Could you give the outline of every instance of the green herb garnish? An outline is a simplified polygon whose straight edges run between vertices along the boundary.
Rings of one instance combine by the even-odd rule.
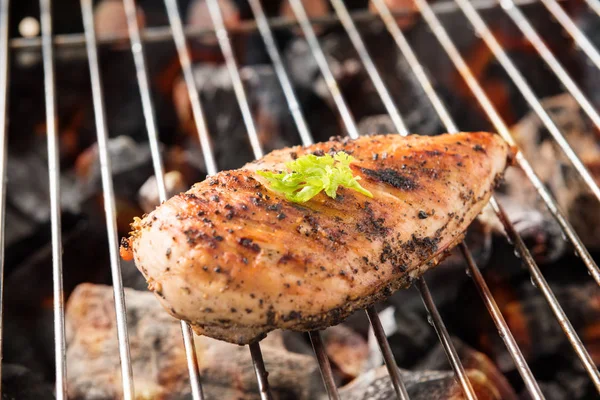
[[[354,159],[353,157],[344,152],[339,152],[332,156],[328,154],[321,156],[310,154],[302,156],[295,160],[286,163],[287,172],[276,173],[268,171],[257,171],[258,174],[268,179],[272,190],[283,193],[289,201],[300,203],[308,201],[323,190],[329,197],[336,198],[337,187],[341,186],[352,189],[369,197],[374,196],[357,182],[362,178],[353,176],[352,172],[349,166]]]

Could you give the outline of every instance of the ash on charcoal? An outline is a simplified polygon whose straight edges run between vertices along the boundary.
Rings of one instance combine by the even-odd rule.
[[[516,400],[517,396],[514,390],[502,373],[490,359],[484,354],[477,351],[464,343],[456,337],[452,337],[452,341],[456,349],[462,363],[465,368],[483,373],[486,377],[486,379],[490,381],[500,394],[500,398],[504,400]],[[450,371],[451,367],[441,344],[438,344],[426,357],[419,362],[416,369],[424,371],[435,370],[446,370]]]
[[[156,177],[152,175],[141,187],[138,196],[142,210],[147,213],[151,212],[154,208],[160,204]],[[177,171],[169,171],[164,176],[164,181],[166,192],[166,197],[169,198],[184,191],[189,187],[186,183],[182,174]]]
[[[69,365],[68,385],[69,397],[84,399],[106,399],[119,398],[121,393],[119,361],[112,290],[109,286],[81,284],[69,298],[66,311],[67,333],[67,361]],[[127,317],[135,388],[137,393],[147,398],[178,399],[189,395],[189,382],[179,321],[171,317],[159,304],[152,293],[126,289]],[[227,399],[232,398],[259,399],[258,389],[250,355],[247,348],[204,337],[194,336],[205,399]],[[285,340],[278,331],[270,334],[262,343],[262,350],[269,376],[269,383],[275,399],[314,399],[324,394],[315,357],[290,352],[284,346]]]
[[[472,26],[458,8],[458,10],[440,14],[439,19],[485,92],[489,95],[497,110],[507,123],[512,124],[524,116],[530,108],[514,83],[499,64],[491,51],[480,37],[474,34]],[[492,129],[487,116],[443,49],[435,38],[426,22],[420,19],[406,34],[417,56],[434,81],[435,88],[447,106],[457,125],[466,131],[488,130]],[[510,56],[517,68],[537,95],[543,97],[555,95],[561,91],[561,85],[556,77],[539,56],[523,38],[521,32],[509,21],[501,7],[492,7],[479,12],[499,42]],[[532,4],[521,9],[547,45],[554,50],[563,65],[570,66],[571,53],[565,50],[573,47],[570,40],[549,16],[541,4]]]
[[[550,263],[560,258],[568,247],[566,242],[563,238],[562,230],[560,226],[549,212],[546,207],[536,196],[535,190],[531,188],[529,183],[521,170],[510,169],[505,173],[506,184],[511,186],[511,194],[496,193],[495,197],[506,212],[517,231],[538,263]],[[496,238],[505,238],[505,232],[504,227],[492,208],[487,206],[479,216],[479,221],[487,227],[493,233]],[[513,194],[512,190],[520,192]]]
[[[131,138],[127,136],[120,136],[109,139],[107,148],[111,162],[111,173],[117,213],[117,227],[120,234],[126,234],[130,230],[129,225],[134,217],[142,214],[138,201],[138,193],[139,189],[153,173],[152,158],[148,144],[137,143]],[[100,226],[104,225],[105,213],[103,203],[103,192],[98,150],[96,143],[78,156],[76,164],[76,173],[82,188],[82,194],[85,200],[83,211],[92,223]]]
[[[43,382],[41,378],[24,367],[19,365],[9,364],[2,364],[2,400],[28,400],[55,399],[52,386]]]
[[[240,167],[254,158],[249,142],[248,135],[228,70],[225,66],[198,65],[193,68],[209,131],[213,140],[213,148],[219,169],[232,169]],[[244,67],[239,71],[246,90],[260,142],[264,151],[268,152],[277,148],[301,143],[300,139],[278,80],[270,66],[257,65]],[[299,101],[304,105],[306,99],[310,108],[303,108],[304,114],[312,116],[308,119],[309,127],[315,135],[315,140],[323,140],[325,135],[338,134],[337,123],[331,111],[327,107],[320,109],[314,106],[319,103],[298,92]],[[187,89],[182,79],[176,84],[173,95],[180,122],[184,130],[197,142],[196,126],[192,117]],[[308,114],[313,108],[319,112]]]
[[[397,49],[396,45],[380,23],[374,22],[370,24],[360,24],[359,27],[364,41],[397,106],[409,129],[416,132],[435,132],[440,130],[439,120],[430,103],[406,62]],[[370,116],[386,114],[386,110],[368,74],[360,61],[348,36],[341,30],[328,32],[321,37],[320,42],[331,70],[351,111],[357,120]],[[329,103],[331,107],[335,107],[325,80],[322,76],[309,46],[304,38],[298,37],[291,41],[286,48],[284,55],[287,68],[295,85],[313,91]]]
[[[109,139],[107,147],[110,159],[114,185],[117,196],[121,194],[127,198],[135,198],[139,188],[151,174],[151,156],[149,146],[138,144],[134,140],[127,136],[120,136],[115,138]],[[77,173],[84,186],[84,193],[89,196],[97,193],[102,190],[101,183],[101,176],[98,146],[95,144],[86,150],[79,158],[77,164]]]
[[[511,129],[519,146],[544,185],[549,189],[586,246],[592,249],[600,249],[600,207],[592,193],[554,140],[547,131],[537,115],[531,113]],[[542,104],[576,153],[594,177],[600,180],[600,147],[595,129],[573,98],[568,93],[542,100]],[[513,214],[521,214],[521,218],[526,220],[529,215],[534,215],[530,210],[533,205],[539,210],[543,210],[541,215],[543,222],[532,224],[537,226],[544,225],[542,229],[548,236],[545,246],[551,253],[554,249],[553,259],[562,253],[561,240],[556,238],[558,229],[551,216],[546,212],[546,208],[537,197],[536,193],[530,184],[525,183],[526,177],[518,170],[514,168],[507,171],[504,186],[506,193],[511,196],[513,212],[508,214],[514,222]]]
[[[400,370],[402,378],[411,399],[416,400],[456,400],[463,399],[464,394],[452,371],[413,371]],[[339,390],[340,397],[349,400],[388,400],[396,397],[386,366],[382,366],[364,374]],[[500,394],[499,390],[494,384],[483,372],[468,368],[467,372],[478,399],[505,400]]]
[[[322,332],[322,336],[327,354],[333,366],[339,370],[342,375],[348,378],[354,378],[367,369],[369,350],[368,342],[359,334],[347,326],[341,324],[339,325],[330,327]]]
[[[186,14],[186,25],[203,30],[214,30],[214,25],[206,0],[197,0],[190,2]],[[220,9],[224,25],[227,30],[235,27],[240,23],[240,13],[238,8],[233,0],[218,0],[219,9]],[[205,35],[199,39],[199,42],[205,45],[213,46],[217,46],[217,40],[215,35]]]
[[[50,218],[48,170],[46,140],[39,138],[30,141],[30,147],[25,151],[10,151],[7,158],[6,228],[4,240],[7,247],[5,260],[6,272],[8,275],[15,266],[31,255],[33,249],[44,245],[50,241]],[[61,207],[63,214],[63,223],[66,229],[71,226],[81,212],[82,204],[81,187],[71,171],[62,171],[60,178],[60,193]]]
[[[399,366],[409,368],[426,353],[435,344],[436,338],[435,333],[427,321],[426,315],[417,303],[413,305],[404,304],[403,300],[417,300],[412,292],[410,296],[398,296],[402,293],[398,291],[390,302],[397,305],[389,308],[379,313],[380,318],[396,360]],[[366,368],[373,368],[383,364],[383,359],[379,346],[371,329],[369,329],[368,343],[369,351],[369,358]],[[397,297],[402,297],[402,300]]]
[[[388,134],[397,131],[391,118],[387,113],[383,115],[376,115],[363,118],[358,124],[358,130],[361,135],[373,135]]]
[[[7,202],[17,209],[21,215],[26,216],[37,223],[43,223],[50,220],[49,198],[49,188],[47,150],[45,141],[38,141],[31,146],[30,151],[23,153],[12,153],[8,155],[7,168]],[[80,194],[80,188],[74,177],[67,170],[60,175],[61,200],[61,210],[75,214],[80,213],[80,205],[82,200]]]

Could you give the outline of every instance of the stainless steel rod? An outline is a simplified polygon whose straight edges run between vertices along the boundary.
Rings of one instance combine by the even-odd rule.
[[[508,143],[514,146],[516,144],[508,127],[498,113],[490,100],[468,66],[439,20],[426,1],[415,0],[415,4],[419,7],[425,22],[426,22],[468,86],[497,131]],[[522,153],[518,152],[515,158],[516,162],[526,175],[544,202],[548,209],[559,224],[581,258],[592,277],[600,286],[600,269],[569,222],[544,184],[535,173],[533,169]],[[434,95],[436,91],[428,91],[428,96]]]
[[[150,90],[150,86],[143,44],[141,38],[137,15],[135,0],[124,0],[124,5],[133,58],[136,70],[136,75],[140,92],[146,128],[147,128],[155,178],[160,202],[168,200],[164,178],[164,170],[159,146],[158,131],[154,107]],[[186,322],[180,322],[190,380],[192,399],[200,400],[204,398],[201,384],[196,351],[191,330]]]
[[[358,138],[358,130],[355,121],[346,105],[338,85],[332,74],[322,49],[317,39],[313,29],[310,25],[302,4],[299,0],[289,0],[309,45],[310,49],[318,64],[320,70],[327,82],[327,85],[341,115],[347,131],[350,138],[354,139]],[[465,370],[460,363],[460,359],[452,356],[452,352],[457,353],[448,335],[442,342],[445,350],[448,351],[449,360],[459,363],[454,370],[458,373]],[[465,384],[469,379],[464,374],[463,379],[459,378],[463,389],[469,398],[476,398],[470,383]],[[440,317],[436,322],[436,330],[441,335],[447,335],[448,333]],[[398,130],[406,136],[407,130],[402,131],[401,126],[397,126]],[[366,57],[370,57],[367,52]]]
[[[95,33],[92,0],[81,0],[81,4],[91,82],[100,166],[109,249],[110,263],[113,286],[117,324],[117,332],[123,389],[123,397],[127,400],[131,400],[135,398],[128,337],[125,299],[123,287],[119,254],[119,245],[116,221],[116,207],[111,172],[111,162],[108,150],[108,135],[104,104],[104,99],[99,66]]]
[[[456,2],[478,34],[484,41],[507,73],[527,102],[539,117],[542,122],[572,164],[579,173],[596,198],[600,201],[600,188],[591,174],[567,141],[560,130],[543,107],[535,94],[521,73],[514,64],[503,48],[494,36],[487,25],[476,10],[469,2],[469,0],[455,0]],[[424,3],[426,0],[415,0],[419,3]]]
[[[346,31],[361,61],[384,105],[384,106],[399,134],[406,136],[409,132],[396,106],[392,97],[376,67],[352,19],[349,11],[342,0],[330,0],[331,4],[333,5],[334,9]]]
[[[49,186],[52,248],[53,300],[54,322],[55,382],[56,398],[60,400],[67,398],[67,379],[65,325],[63,283],[62,242],[61,221],[59,144],[57,124],[55,80],[52,18],[51,0],[40,0],[40,14],[42,45],[42,55],[44,75],[45,108],[46,114]]]
[[[433,87],[422,65],[417,58],[412,48],[408,42],[404,34],[399,27],[393,14],[385,2],[385,0],[371,0],[384,23],[406,60],[411,69],[436,111],[442,122],[448,130],[454,132],[458,130],[452,118]]]
[[[281,55],[278,49],[268,20],[261,5],[260,0],[248,0],[254,16],[260,34],[264,41],[266,49],[272,62],[275,73],[280,83],[290,111],[299,132],[301,140],[304,145],[309,145],[313,143],[313,138],[306,121],[288,75],[284,66]]]
[[[587,55],[592,63],[598,68],[600,68],[600,54],[596,48],[587,37],[577,26],[564,10],[557,0],[540,0],[545,6],[577,44],[582,51]]]
[[[165,0],[169,20],[177,50],[194,117],[198,132],[208,174],[213,175],[217,173],[218,169],[216,165],[204,114],[202,108],[199,95],[197,91],[187,44],[183,29],[182,19],[177,4],[175,0]],[[233,81],[237,85],[236,94],[240,107],[249,107],[245,93],[233,54],[227,33],[220,18],[220,11],[217,4],[217,9],[212,8],[211,15],[214,24],[216,16],[216,27],[220,19],[222,31],[220,31],[219,42],[225,57],[229,58],[228,69]],[[250,350],[263,400],[271,398],[266,371],[258,342],[250,345]],[[250,113],[249,118],[243,118],[250,136],[257,136],[252,117]],[[254,137],[255,145],[253,149],[257,158],[263,155],[257,137]],[[191,330],[188,326],[187,331],[191,338]],[[243,101],[246,106],[241,106]]]
[[[514,229],[502,207],[493,199],[490,203],[502,221],[507,235],[515,245],[521,255],[524,262],[528,268],[535,286],[540,290],[547,301],[562,329],[565,333],[571,345],[577,354],[598,392],[600,393],[600,373],[593,360],[574,329],[540,270],[523,241]]]
[[[357,138],[359,135],[354,117],[351,112],[342,96],[338,85],[316,36],[315,32],[308,18],[301,0],[290,0],[289,3],[296,17],[313,55],[325,80],[327,86],[338,109],[348,135],[352,138]]]
[[[522,353],[495,300],[467,246],[464,242],[460,244],[460,249],[464,256],[467,262],[469,274],[476,284],[477,289],[485,304],[498,330],[500,336],[504,342],[517,368],[532,399],[537,400],[542,400],[545,398],[541,389],[529,367],[525,358]]]
[[[443,321],[435,304],[425,280],[422,277],[417,280],[417,287],[421,295],[424,304],[429,314],[430,322],[434,327],[448,357],[448,359],[462,387],[467,399],[472,400],[477,399],[476,395],[458,355]]]
[[[176,0],[165,0],[165,4],[172,33],[172,36],[176,46],[183,76],[187,89],[193,116],[197,129],[206,168],[209,175],[213,175],[218,172],[212,149],[211,142],[201,104],[199,95],[197,91],[187,44],[183,29],[182,19],[178,7]]]
[[[268,53],[273,63],[274,70],[282,87],[283,92],[299,132],[301,140],[304,145],[309,145],[315,142],[308,128],[289,78],[282,61],[281,57],[265,15],[260,0],[249,0],[250,5],[255,16],[259,31],[264,41]],[[333,378],[333,373],[323,345],[320,336],[319,332],[310,332],[311,343],[319,364],[320,369],[327,392],[331,399],[337,399],[338,395]]]
[[[0,0],[0,377],[2,374],[2,367],[3,333],[4,281],[5,243],[5,225],[6,189],[7,151],[8,143],[7,139],[8,111],[8,98],[9,60],[9,0]],[[2,384],[0,379],[0,397],[2,394]]]
[[[259,344],[256,342],[249,345],[251,355],[255,371],[258,381],[258,386],[261,400],[272,400],[272,397],[268,381],[268,373],[266,369]]]
[[[598,0],[584,0],[590,8],[592,10],[599,16],[600,16],[600,1]]]
[[[250,109],[250,105],[241,78],[238,65],[234,55],[233,50],[229,36],[224,24],[219,4],[217,0],[207,0],[207,4],[211,15],[219,45],[225,60],[229,75],[232,80],[234,90],[238,104],[240,108],[255,159],[261,158],[264,154],[259,140],[254,120]],[[270,396],[267,381],[267,374],[261,375],[261,371],[265,369],[262,358],[255,359],[256,353],[260,354],[260,344],[257,342],[251,346],[251,354],[255,366],[263,363],[262,367],[254,369],[260,386],[265,388],[267,394]],[[260,381],[265,381],[262,386]]]
[[[321,373],[326,389],[329,399],[334,400],[339,400],[339,397],[334,379],[333,374],[329,360],[323,343],[319,331],[311,331],[309,334],[310,340],[316,356]]]
[[[500,0],[503,8],[509,17],[513,20],[515,24],[533,46],[548,66],[554,73],[563,85],[579,104],[584,112],[586,113],[598,130],[600,130],[600,115],[588,99],[551,51],[536,31],[527,18],[516,5],[513,0]]]
[[[416,55],[398,26],[389,9],[383,0],[372,0],[382,18],[388,30],[393,37],[415,75],[440,117],[449,134],[458,132],[458,128],[432,85]],[[543,395],[529,367],[525,361],[505,321],[497,308],[495,301],[482,277],[476,264],[472,258],[464,241],[460,246],[470,269],[474,271],[474,276],[482,278],[474,280],[486,304],[490,307],[495,306],[497,313],[490,310],[490,314],[501,332],[517,368],[524,380],[527,389],[533,399],[543,399]]]
[[[408,400],[409,396],[406,388],[403,382],[388,340],[376,310],[373,306],[366,309],[367,315],[373,330],[374,335],[377,341],[383,356],[395,392],[398,399],[404,400]]]
[[[420,0],[415,0],[426,22],[461,74],[498,131],[508,142],[514,144],[508,128],[499,115],[484,92],[438,19],[432,11],[427,2]],[[580,255],[589,257],[591,261],[587,265],[591,274],[596,276],[598,268],[570,225],[559,210],[554,201],[521,153],[517,152],[516,159],[519,164],[546,203],[552,213],[560,224],[575,246]],[[560,307],[555,298],[545,297],[555,313],[560,324],[595,383],[598,371],[590,366],[589,362],[591,358],[583,346],[577,343],[578,339],[569,322],[562,319],[559,311]],[[510,221],[501,210],[496,201],[492,198],[491,202],[505,229],[515,233],[522,245],[522,240],[515,230]],[[529,267],[539,273],[539,269],[525,245],[515,247],[523,259],[530,261]],[[537,283],[544,287],[544,293],[553,294],[540,272],[541,279]]]
[[[169,26],[156,26],[143,29],[141,35],[144,43],[172,41],[173,32]],[[63,34],[55,35],[54,43],[58,48],[69,47],[85,47],[85,36],[79,32],[72,34]],[[41,41],[40,37],[22,38],[10,38],[9,44],[11,49],[41,49]],[[269,18],[269,24],[272,29],[291,28],[298,26],[297,22],[294,18],[280,17]],[[184,29],[185,36],[189,38],[196,38],[215,35],[213,29],[188,26]],[[432,5],[435,12],[441,15],[456,12],[457,7],[453,0],[443,0]],[[243,21],[238,25],[232,27],[230,32],[239,33],[257,32],[258,27],[255,21]],[[311,24],[325,26],[338,24],[340,22],[335,15],[331,14],[310,19]],[[108,45],[128,39],[127,35],[120,33],[115,33],[98,39],[98,45]],[[357,22],[373,20],[374,15],[366,10],[352,11],[352,19]],[[474,6],[478,9],[490,9],[497,6],[497,0],[473,0]],[[414,14],[414,10],[407,7],[393,10],[393,14],[399,17]],[[533,4],[540,0],[517,0],[517,4],[522,5]]]
[[[232,81],[234,92],[236,96],[248,134],[252,150],[255,158],[261,158],[263,153],[246,93],[239,71],[239,67],[235,58],[227,30],[225,27],[218,0],[206,0],[220,48],[224,57],[227,68]]]

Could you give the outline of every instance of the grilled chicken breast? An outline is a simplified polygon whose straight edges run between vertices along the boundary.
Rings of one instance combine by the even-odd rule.
[[[306,147],[297,147],[278,150],[238,170],[222,172],[192,187],[189,191],[175,196],[132,225],[134,231],[122,243],[121,253],[124,258],[132,258],[165,308],[175,317],[188,321],[197,333],[239,344],[246,344],[258,340],[271,330],[279,328],[303,331],[322,328],[338,323],[355,310],[368,306],[405,287],[440,260],[449,249],[460,241],[466,228],[487,203],[495,184],[506,167],[510,152],[509,146],[497,136],[489,133],[461,133],[433,137],[386,135],[363,137],[356,140],[336,139]],[[336,200],[322,192],[306,203],[294,204],[270,189],[265,179],[256,170],[285,170],[284,163],[308,153],[320,154],[343,151],[356,158],[350,166],[364,188],[373,193],[373,198],[340,186]]]

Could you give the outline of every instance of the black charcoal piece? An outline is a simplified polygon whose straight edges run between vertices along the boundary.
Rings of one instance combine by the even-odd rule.
[[[456,380],[453,371],[411,371],[401,370],[401,375],[410,398],[414,400],[434,400],[461,399],[463,395],[462,389]],[[376,369],[367,372],[347,385],[339,389],[340,398],[351,400],[385,400],[395,398],[396,396],[386,366],[381,366]],[[470,369],[467,373],[472,382],[473,388],[478,398],[483,398],[493,400],[504,400],[494,383],[482,372]]]
[[[52,386],[46,383],[38,376],[22,366],[13,364],[2,364],[2,400],[9,400],[15,399],[22,400],[55,399]]]
[[[383,26],[373,23],[368,25],[359,24],[362,36],[379,71],[393,99],[411,132],[436,132],[441,129],[437,115],[409,67]],[[352,113],[357,121],[369,116],[387,114],[381,99],[347,35],[339,30],[325,33],[321,38],[321,44],[331,70]],[[335,107],[330,92],[307,43],[302,36],[291,41],[286,48],[285,57],[287,68],[296,85],[313,91],[327,101],[331,107]]]
[[[217,164],[220,169],[235,169],[255,158],[250,145],[248,135],[228,70],[224,66],[196,65],[194,72],[215,154]],[[270,66],[256,65],[241,68],[240,73],[250,105],[259,140],[265,153],[278,148],[301,143],[299,134],[278,80]],[[337,122],[331,110],[318,99],[305,91],[298,90],[297,95],[302,106],[305,117],[316,140],[323,140],[339,133]],[[189,109],[186,87],[180,82],[176,88],[176,98],[181,99],[177,106],[181,124],[195,135],[196,128]]]

